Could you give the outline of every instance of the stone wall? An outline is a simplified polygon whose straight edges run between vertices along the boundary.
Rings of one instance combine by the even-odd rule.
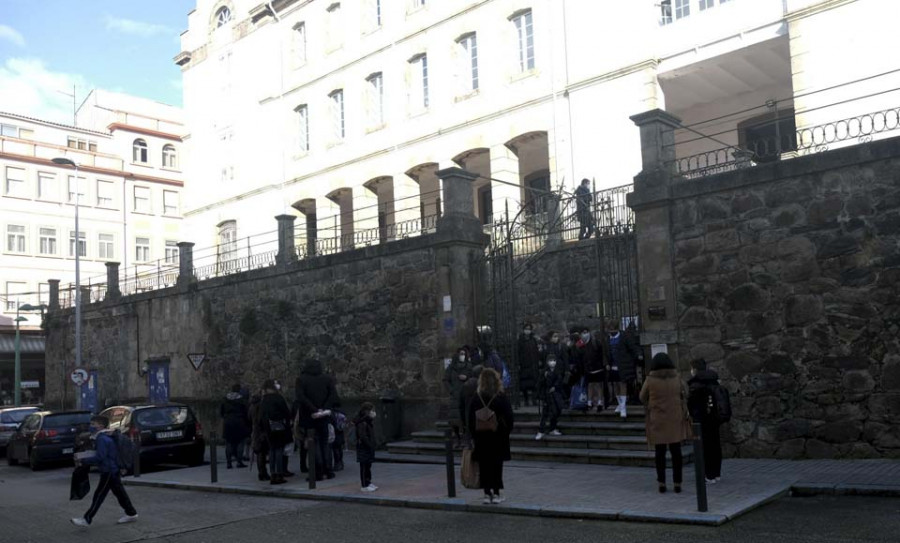
[[[695,180],[672,180],[670,197],[681,367],[692,357],[705,357],[733,394],[734,418],[723,433],[729,455],[748,457],[811,458],[858,457],[900,457],[900,194],[900,139],[895,138]]]

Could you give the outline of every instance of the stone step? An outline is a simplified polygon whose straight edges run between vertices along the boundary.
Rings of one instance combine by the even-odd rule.
[[[541,440],[535,440],[535,433],[514,433],[510,437],[513,446],[541,448],[560,448],[606,450],[648,450],[645,436],[605,436],[583,435],[578,434],[558,436],[545,435]],[[414,441],[422,443],[436,443],[443,444],[445,438],[443,432],[436,430],[414,432],[411,437]]]
[[[608,409],[598,413],[595,409],[588,412],[564,409],[559,418],[559,421],[574,422],[615,422],[623,420],[620,415],[611,409]],[[522,407],[514,411],[515,416],[517,421],[540,421],[540,413],[537,407]],[[632,422],[645,421],[645,411],[643,406],[628,406],[627,412],[628,416],[625,421]]]
[[[566,435],[630,436],[645,436],[645,427],[644,422],[629,422],[624,422],[613,421],[609,422],[575,422],[561,421],[558,425],[559,430]],[[531,420],[522,422],[516,421],[514,429],[518,432],[535,435],[539,428],[539,421]],[[449,427],[446,422],[438,422],[436,426],[437,430],[442,431]]]
[[[599,449],[526,447],[512,446],[511,453],[513,460],[569,463],[651,467],[655,466],[654,453],[648,450],[605,450]],[[406,455],[415,454],[441,457],[445,453],[444,444],[432,443],[422,443],[414,441],[388,443],[388,453]],[[691,445],[685,445],[683,451],[686,464],[693,461],[693,450]],[[454,452],[458,455],[459,451]]]

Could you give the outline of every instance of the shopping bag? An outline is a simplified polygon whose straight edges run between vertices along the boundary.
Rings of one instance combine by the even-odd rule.
[[[70,500],[80,500],[90,493],[90,487],[89,474],[90,466],[86,465],[79,465],[74,469],[71,480],[70,495]]]
[[[480,472],[478,463],[472,459],[473,450],[469,448],[463,450],[462,456],[461,477],[462,484],[465,488],[472,489],[476,489],[480,488]]]
[[[570,404],[570,409],[577,410],[586,410],[588,401],[587,386],[583,377],[572,389]]]

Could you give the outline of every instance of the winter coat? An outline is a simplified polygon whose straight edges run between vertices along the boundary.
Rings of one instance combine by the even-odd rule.
[[[251,431],[251,427],[248,410],[248,404],[241,394],[236,392],[229,392],[226,396],[224,401],[220,406],[220,415],[223,420],[223,437],[226,442],[239,442],[249,436]]]
[[[548,341],[545,345],[541,358],[542,362],[542,367],[544,367],[549,356],[554,355],[559,365],[560,365],[567,369],[569,364],[569,353],[567,348],[562,343],[553,343]]]
[[[119,473],[118,456],[118,448],[109,430],[101,430],[95,435],[96,447],[96,455],[84,458],[81,463],[85,465],[97,465],[99,473],[111,474],[115,474]]]
[[[666,444],[679,443],[691,437],[692,433],[690,428],[691,422],[687,406],[688,389],[675,369],[664,369],[650,372],[640,392],[640,400],[646,407],[646,434],[650,448],[658,444]]]
[[[334,380],[331,376],[324,374],[321,362],[317,361],[311,361],[302,369],[301,376],[296,379],[295,386],[296,399],[299,406],[299,415],[300,425],[305,428],[313,428],[313,420],[312,415],[319,410],[330,409],[339,402]]]
[[[472,376],[472,368],[469,361],[461,362],[457,358],[452,361],[445,371],[444,380],[450,395],[450,406],[449,419],[452,424],[458,425],[462,424],[463,413],[459,407],[459,399],[464,385]],[[465,376],[466,380],[461,380],[459,376]]]
[[[633,337],[627,334],[621,332],[615,337],[606,336],[604,351],[608,359],[607,363],[612,367],[617,366],[620,378],[624,382],[633,381],[637,379],[637,365],[639,360],[643,355],[640,348],[635,343]]]
[[[290,421],[291,423],[291,411],[284,397],[275,391],[264,395],[261,401],[259,417],[261,426],[264,430],[266,438],[270,447],[282,447],[291,442]],[[271,422],[282,422],[285,426],[284,431],[273,431],[270,425]]]
[[[585,343],[579,342],[578,352],[580,365],[584,374],[587,378],[588,382],[602,382],[605,370],[605,362],[602,345],[598,343],[596,338],[592,336],[589,342]]]
[[[547,367],[541,372],[541,376],[539,380],[538,389],[539,394],[544,403],[544,407],[557,415],[562,411],[563,405],[563,388],[565,385],[565,371],[558,362],[554,370]]]
[[[514,416],[510,402],[504,393],[500,393],[492,399],[488,397],[484,398],[477,392],[471,402],[468,409],[468,427],[473,430],[476,428],[476,411],[482,408],[487,404],[490,409],[495,412],[498,423],[498,429],[492,432],[484,431],[473,431],[474,448],[472,454],[475,461],[486,459],[500,460],[507,461],[511,459],[510,446],[510,436],[514,423]]]
[[[579,185],[575,190],[576,204],[576,209],[579,214],[587,214],[590,212],[591,198],[591,192],[589,188],[583,185]]]
[[[484,351],[482,364],[484,369],[494,369],[502,378],[503,370],[503,360],[495,349],[491,349],[488,351]]]
[[[355,417],[354,421],[356,432],[356,458],[358,463],[369,463],[374,461],[375,457],[376,440],[374,430],[374,420],[366,414]]]
[[[718,373],[711,370],[703,370],[697,372],[688,382],[688,406],[693,420],[703,425],[712,424],[718,425],[720,421],[714,401],[714,388],[720,386]]]
[[[541,356],[537,339],[533,335],[527,336],[520,334],[518,341],[519,387],[523,390],[532,390],[536,388]]]
[[[258,454],[267,452],[268,447],[267,432],[265,428],[262,424],[261,413],[261,396],[257,394],[251,397],[248,412],[251,423],[251,449]]]

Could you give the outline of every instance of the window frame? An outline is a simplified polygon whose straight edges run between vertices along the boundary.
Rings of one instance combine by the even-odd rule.
[[[28,226],[24,224],[7,223],[5,228],[6,240],[4,247],[6,253],[19,254],[28,254]],[[12,228],[22,229],[21,230],[11,231]]]
[[[293,52],[292,57],[297,67],[305,65],[308,59],[308,39],[306,21],[301,21],[292,26],[292,38]]]
[[[146,141],[142,138],[136,138],[132,144],[132,163],[145,165],[149,164],[149,147]]]
[[[59,256],[59,251],[58,228],[51,226],[38,226],[38,256]],[[46,252],[44,251],[45,243],[46,239],[48,249],[52,249],[52,251]],[[43,230],[52,231],[52,234],[45,234]]]
[[[98,259],[105,260],[115,260],[115,244],[116,246],[115,234],[107,232],[100,232],[97,234],[98,248]],[[103,239],[103,236],[107,236],[111,239]]]
[[[115,181],[96,179],[96,206],[102,208],[115,209]],[[101,187],[109,187],[109,197],[103,197],[102,194]],[[106,200],[109,202],[105,203],[101,200]]]
[[[163,214],[167,216],[178,216],[180,212],[180,196],[178,192],[173,190],[163,190]],[[170,205],[169,198],[170,195],[174,200],[174,205]]]
[[[233,20],[233,15],[229,6],[222,6],[217,9],[214,15],[214,19],[217,29],[230,25]]]
[[[4,195],[15,198],[28,198],[27,179],[27,169],[18,167],[7,165],[5,169],[4,188]],[[20,171],[22,175],[20,179],[11,178],[9,173],[13,170]],[[11,185],[11,181],[19,184],[16,191],[10,190]]]
[[[427,52],[422,52],[412,57],[407,61],[410,69],[410,81],[409,104],[413,114],[427,111],[430,106],[428,74],[428,56]]]
[[[152,214],[152,190],[150,187],[135,185],[133,188],[133,213]],[[139,200],[147,200],[146,209],[142,209],[138,204]],[[138,193],[139,190],[146,191],[146,198],[139,198]]]
[[[674,20],[678,20],[689,17],[691,14],[691,0],[673,0],[673,14]]]
[[[477,43],[477,32],[472,31],[465,34],[457,38],[456,42],[459,48],[460,58],[459,67],[461,75],[462,89],[463,94],[473,93],[479,90],[478,50]]]
[[[79,251],[79,258],[86,258],[88,253],[86,230],[80,230],[77,237],[78,239],[77,243]],[[75,251],[76,241],[75,237],[76,231],[69,229],[69,252],[68,254],[69,258],[75,258]]]
[[[59,190],[58,177],[55,173],[38,171],[37,176],[37,198],[40,200],[45,200],[57,202],[59,201]],[[52,184],[52,186],[48,188],[56,190],[50,190],[51,195],[45,194],[44,187],[43,181],[49,179]]]
[[[520,74],[528,73],[536,69],[536,50],[534,34],[533,15],[533,10],[529,8],[516,12],[508,18],[512,23],[515,34],[517,70]]]
[[[301,104],[294,108],[294,111],[297,116],[297,135],[298,133],[297,143],[300,153],[306,153],[310,150],[309,113],[308,104]]]
[[[173,144],[165,144],[162,148],[162,167],[166,169],[178,170],[177,149]]]
[[[379,128],[385,126],[384,103],[384,85],[383,72],[375,72],[366,77],[367,117],[368,125],[370,130]]]
[[[338,1],[330,4],[326,9],[326,29],[327,33],[326,44],[326,52],[330,53],[343,47],[345,38],[343,25],[340,19],[343,9],[342,3]]]
[[[176,241],[172,240],[164,240],[164,262],[167,264],[179,264],[179,259],[180,251]]]
[[[345,111],[344,92],[343,87],[332,91],[328,94],[330,106],[330,111],[332,130],[332,135],[333,143],[339,143],[344,141],[346,137],[346,122]]]
[[[86,177],[76,176],[72,175],[67,175],[67,203],[72,204],[77,204],[81,205],[81,202],[85,199],[87,195],[86,191],[82,190],[81,189],[87,179]],[[72,191],[74,181],[76,191]]]
[[[135,236],[135,250],[134,254],[136,263],[146,263],[151,262],[151,237]]]
[[[19,281],[6,281],[5,283],[5,290],[6,300],[5,304],[6,312],[15,312],[19,304],[17,304],[19,296],[28,292],[28,283]],[[11,292],[10,289],[10,285],[21,285],[21,288]]]

